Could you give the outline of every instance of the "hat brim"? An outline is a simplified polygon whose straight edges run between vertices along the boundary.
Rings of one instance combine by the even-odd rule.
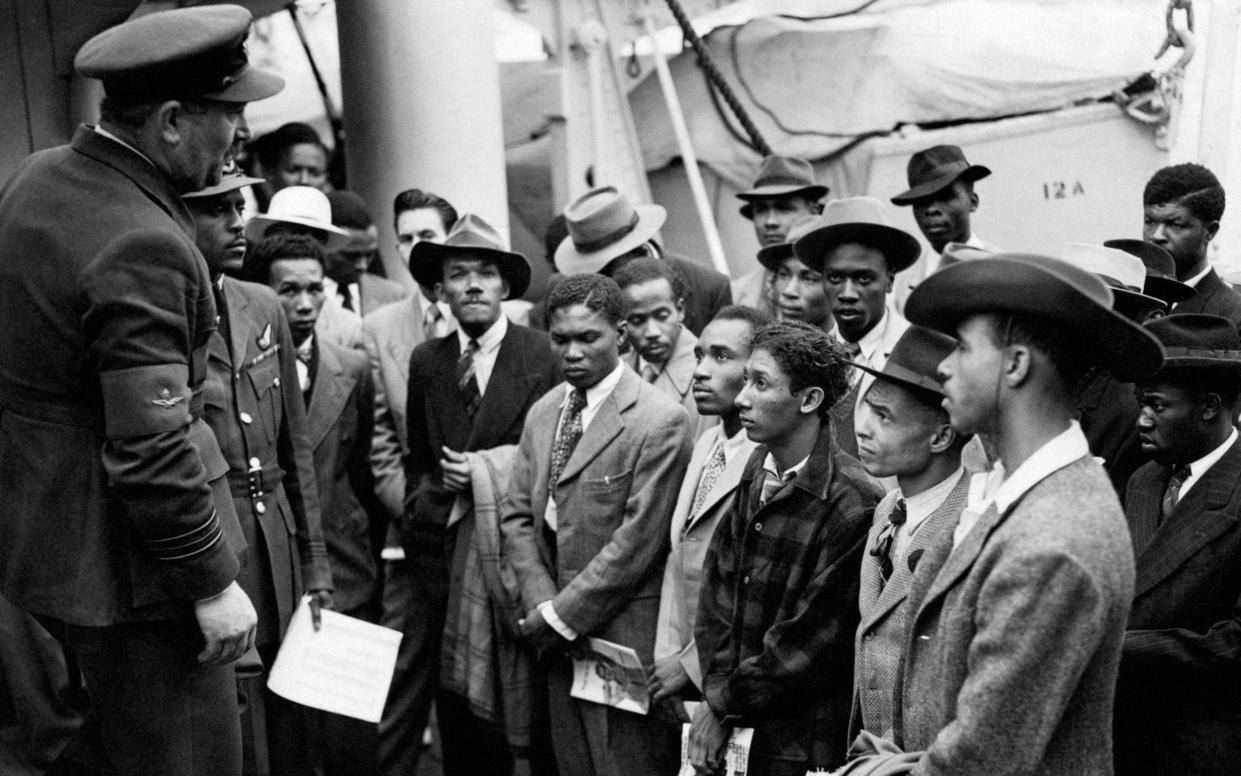
[[[761,248],[756,255],[757,261],[766,269],[776,273],[786,259],[794,256],[793,243],[779,243]]]
[[[593,252],[582,252],[578,250],[571,237],[566,237],[557,248],[554,259],[557,270],[566,275],[588,274],[599,273],[609,262],[643,244],[657,233],[666,220],[667,214],[665,209],[658,205],[638,205],[634,207],[638,217],[638,222],[630,232],[616,242]]]
[[[1129,318],[1136,319],[1153,310],[1159,310],[1167,312],[1169,307],[1168,303],[1161,299],[1140,293],[1113,287],[1114,307],[1117,311]]]
[[[1156,275],[1147,275],[1145,282],[1145,290],[1150,295],[1158,298],[1170,304],[1174,304],[1185,301],[1195,296],[1197,292],[1194,287],[1176,280]]]
[[[414,245],[410,255],[410,273],[419,284],[427,288],[433,288],[443,280],[443,260],[449,257],[467,255],[494,261],[509,289],[508,299],[517,299],[525,293],[529,286],[531,278],[531,268],[526,258],[521,254],[478,246],[464,246],[446,245],[424,240]]]
[[[1118,380],[1129,382],[1154,373],[1163,362],[1163,347],[1154,336],[1110,307],[1103,305],[1049,268],[1000,256],[960,263],[941,269],[921,282],[906,301],[905,314],[909,322],[955,336],[961,321],[974,314],[1023,314],[1047,319],[1071,331],[1094,350],[1098,363],[1108,369]]]
[[[255,67],[248,67],[223,90],[209,94],[197,95],[203,98],[227,102],[249,103],[271,97],[284,90],[285,80],[278,74]]]
[[[826,186],[818,184],[809,185],[792,184],[764,186],[737,193],[736,197],[746,203],[739,208],[740,215],[751,220],[753,216],[752,205],[755,201],[798,195],[804,196],[808,199],[818,201],[827,195],[830,189]]]
[[[293,216],[277,218],[271,217],[265,214],[257,214],[247,222],[245,230],[246,239],[253,244],[262,240],[272,226],[279,224],[292,224],[323,232],[326,238],[324,250],[329,253],[339,251],[349,244],[352,239],[348,233],[333,225],[327,225],[308,219]]]
[[[981,165],[970,165],[961,171],[945,173],[911,188],[905,192],[891,198],[892,203],[898,205],[908,205],[919,199],[935,193],[947,187],[957,180],[976,181],[991,175],[991,169]]]
[[[807,266],[821,273],[829,251],[840,245],[851,243],[856,243],[877,249],[883,253],[890,272],[897,273],[913,265],[921,254],[921,245],[914,236],[898,228],[884,225],[858,222],[832,225],[818,228],[806,234],[794,243],[794,253]]]
[[[1229,350],[1217,350],[1202,348],[1193,348],[1177,346],[1165,347],[1165,356],[1163,365],[1157,375],[1167,370],[1183,368],[1196,368],[1225,369],[1237,371],[1241,371],[1241,351]]]
[[[899,386],[925,392],[929,392],[942,397],[944,393],[941,383],[911,370],[899,364],[887,363],[883,369],[875,369],[860,362],[852,362],[853,366],[880,379],[893,383]]]
[[[264,182],[265,179],[246,176],[232,176],[224,178],[218,184],[194,192],[190,192],[182,195],[182,199],[195,199],[212,197]]]

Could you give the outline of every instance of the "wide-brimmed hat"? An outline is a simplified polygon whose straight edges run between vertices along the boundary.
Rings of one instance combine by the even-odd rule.
[[[247,176],[238,171],[234,171],[223,175],[219,183],[197,191],[182,194],[182,199],[195,199],[212,197],[263,182],[265,179]]]
[[[209,5],[149,13],[105,30],[84,43],[75,56],[75,69],[80,75],[102,79],[107,97],[119,104],[135,104],[170,99],[201,98],[230,102],[250,102],[273,96],[284,88],[284,80],[279,75],[249,66],[245,43],[252,18],[249,10],[237,5]]]
[[[773,272],[778,271],[783,261],[794,255],[793,246],[796,241],[816,228],[820,223],[820,216],[807,214],[799,217],[791,224],[785,242],[760,248],[757,254],[757,259],[763,267]]]
[[[752,210],[751,203],[756,200],[783,197],[799,194],[816,201],[827,195],[829,188],[818,183],[812,166],[807,160],[797,157],[778,155],[771,155],[764,158],[761,163],[753,185],[750,189],[740,192],[736,196],[747,203],[740,208],[740,213],[747,218],[752,218]]]
[[[1159,298],[1171,305],[1184,301],[1196,295],[1196,288],[1176,279],[1175,261],[1170,253],[1161,247],[1140,239],[1115,239],[1104,241],[1103,246],[1124,251],[1140,259],[1145,266],[1146,276],[1144,291],[1147,295]]]
[[[795,242],[793,251],[804,264],[821,272],[829,252],[837,246],[849,243],[857,243],[882,251],[890,273],[899,272],[913,265],[921,254],[921,245],[912,234],[892,225],[886,208],[879,200],[872,197],[851,197],[828,202],[816,228]]]
[[[910,322],[954,335],[961,320],[977,313],[1034,315],[1073,333],[1094,352],[1097,362],[1125,382],[1154,373],[1162,362],[1162,347],[1151,334],[1112,308],[1112,291],[1097,275],[1057,259],[1040,255],[1003,253],[992,257],[963,262],[942,269],[923,280],[906,300],[905,315]]]
[[[277,191],[271,198],[267,213],[253,216],[246,225],[246,239],[252,243],[256,243],[263,239],[269,229],[276,224],[291,224],[320,231],[324,234],[325,250],[330,253],[341,250],[351,242],[350,233],[332,224],[330,203],[325,194],[316,188],[305,186],[290,186]]]
[[[907,178],[909,190],[891,198],[892,204],[907,205],[918,199],[942,190],[957,180],[975,181],[991,175],[990,169],[981,165],[972,165],[967,161],[961,148],[954,145],[938,145],[913,154],[907,165]]]
[[[633,205],[628,198],[614,187],[609,186],[592,190],[565,207],[563,212],[570,235],[557,248],[554,259],[557,270],[566,275],[597,273],[614,259],[641,245],[656,234],[666,219],[666,210],[660,205]]]
[[[1099,276],[1113,291],[1114,307],[1124,315],[1133,318],[1151,310],[1167,311],[1168,305],[1162,299],[1144,294],[1143,290],[1146,279],[1146,270],[1140,258],[1121,250],[1105,246],[1080,243],[1072,243],[1065,246],[1060,258],[1067,262]]]
[[[863,363],[854,362],[854,366],[879,378],[902,386],[943,395],[942,384],[938,376],[938,365],[956,348],[956,338],[921,326],[912,325],[899,337],[882,369],[875,369]]]
[[[1184,313],[1170,315],[1147,322],[1144,327],[1161,342],[1165,351],[1163,369],[1196,368],[1221,368],[1241,371],[1241,339],[1235,326],[1227,319],[1217,315]]]
[[[527,259],[521,254],[505,250],[499,232],[478,215],[467,213],[459,218],[441,244],[424,240],[414,245],[410,257],[410,270],[417,283],[431,289],[443,280],[442,269],[443,260],[449,257],[466,255],[495,262],[509,289],[509,299],[515,299],[523,295],[529,286],[531,275],[531,268]]]
[[[985,248],[981,248],[958,242],[948,242],[941,251],[941,257],[938,269],[957,263],[995,256],[995,251]]]

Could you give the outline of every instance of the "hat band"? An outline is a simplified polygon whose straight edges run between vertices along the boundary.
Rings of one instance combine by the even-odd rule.
[[[606,248],[618,242],[635,230],[640,220],[639,214],[635,211],[627,224],[594,240],[580,242],[574,238],[574,246],[581,253],[593,253]]]
[[[1241,360],[1241,350],[1216,349],[1192,346],[1165,346],[1166,359],[1183,358],[1194,358],[1215,359],[1231,361]]]
[[[948,175],[958,175],[969,169],[970,166],[968,162],[962,160],[950,162],[920,171],[916,180],[910,175],[909,185],[913,187],[920,186]]]
[[[812,182],[808,182],[802,179],[796,178],[789,176],[769,176],[757,180],[754,185],[754,188],[760,188],[766,186],[774,186],[795,185],[808,188],[817,185]]]
[[[1127,284],[1111,276],[1101,273],[1097,273],[1100,278],[1108,285],[1114,288],[1135,293],[1142,293],[1142,289],[1138,287]]]

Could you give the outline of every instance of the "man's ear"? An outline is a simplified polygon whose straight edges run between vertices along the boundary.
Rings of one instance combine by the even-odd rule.
[[[1210,422],[1215,420],[1224,409],[1222,398],[1218,393],[1210,392],[1203,395],[1200,400],[1201,412],[1200,416],[1202,420]]]
[[[176,145],[181,142],[183,130],[181,123],[184,119],[185,112],[181,103],[175,100],[169,100],[160,104],[148,120],[157,130],[161,139],[168,145]]]
[[[1001,359],[1002,378],[1009,387],[1013,388],[1020,387],[1030,378],[1030,371],[1033,365],[1033,353],[1027,345],[1021,344],[1013,344],[1002,350]]]
[[[1206,235],[1206,239],[1209,243],[1217,234],[1220,227],[1220,222],[1217,220],[1205,224],[1204,229]]]
[[[804,390],[800,407],[799,412],[804,415],[816,413],[825,401],[825,393],[822,387],[816,386],[810,386]]]
[[[889,294],[893,292],[894,284],[895,273],[890,271],[886,273],[886,277],[885,294]]]
[[[501,300],[508,300],[510,295],[510,290],[508,282],[502,277],[502,283]]]
[[[950,449],[957,438],[957,434],[951,427],[949,423],[945,422],[937,425],[931,438],[930,443],[930,449],[933,454],[940,454]]]
[[[978,206],[980,201],[977,193],[971,190],[968,195],[969,200],[970,204],[970,213],[975,212]]]

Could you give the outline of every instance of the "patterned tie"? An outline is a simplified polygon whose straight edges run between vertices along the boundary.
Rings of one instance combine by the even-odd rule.
[[[786,484],[794,478],[795,472],[788,472],[782,476],[771,470],[765,468],[764,473],[765,477],[762,486],[762,490],[760,496],[760,507],[766,504],[778,493],[783,489]]]
[[[455,373],[457,385],[463,400],[467,414],[472,420],[481,401],[481,394],[475,372],[474,358],[478,354],[480,347],[476,339],[471,338],[468,342],[466,347],[462,352],[456,367]]]
[[[872,556],[877,558],[879,563],[882,583],[886,583],[892,575],[894,568],[892,552],[896,534],[900,526],[906,522],[907,516],[906,504],[904,499],[898,499],[888,519],[889,523],[881,532],[875,547],[869,552]]]
[[[297,347],[296,352],[297,361],[296,364],[299,382],[299,387],[304,395],[311,387],[311,380],[310,369],[313,359],[313,346],[314,342],[313,337],[308,337],[302,344]]]
[[[1173,469],[1161,503],[1161,520],[1167,520],[1175,508],[1180,499],[1180,491],[1185,482],[1191,475],[1191,471],[1189,465],[1183,465]]]
[[[653,365],[649,363],[645,363],[641,370],[641,376],[644,381],[648,383],[654,383],[659,374],[659,370]]]
[[[703,470],[697,489],[690,515],[693,516],[698,514],[711,491],[717,483],[726,465],[723,445],[722,442],[716,445],[712,456]]]
[[[575,389],[571,395],[553,446],[551,466],[548,484],[549,493],[554,494],[555,485],[558,480],[583,433],[581,414],[586,405],[586,396],[583,389]]]

